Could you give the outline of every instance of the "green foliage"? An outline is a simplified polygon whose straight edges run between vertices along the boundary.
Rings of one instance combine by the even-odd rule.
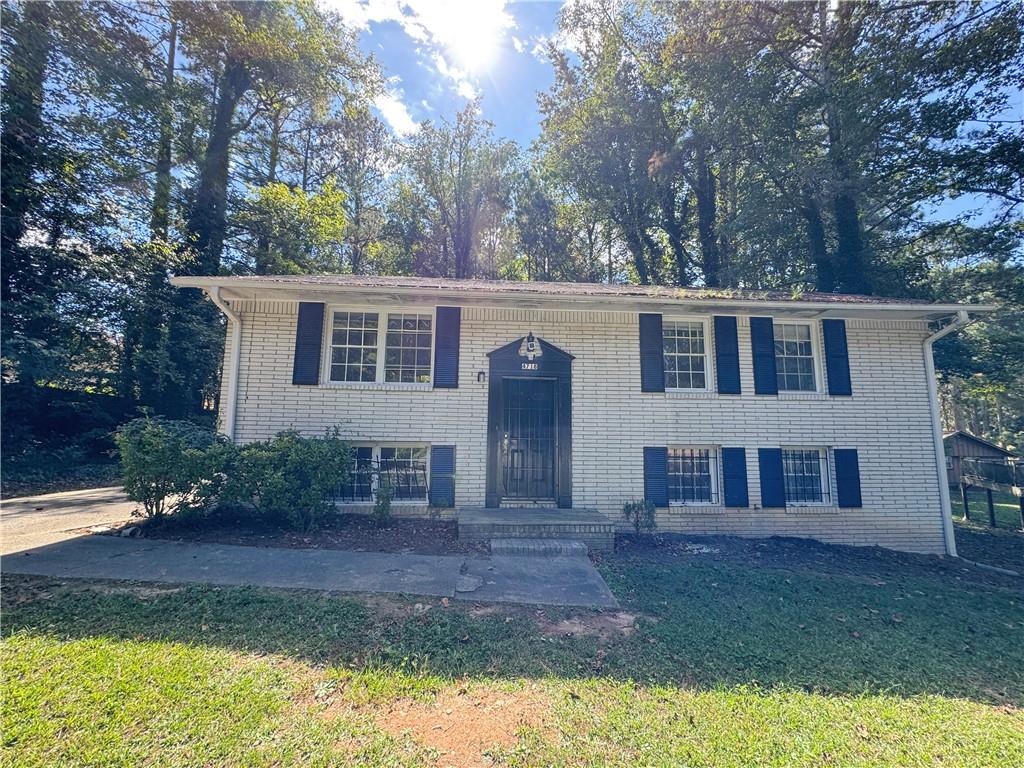
[[[224,485],[225,473],[230,473],[233,448],[225,439],[210,430],[190,422],[144,417],[127,422],[117,430],[115,440],[121,458],[122,482],[129,500],[141,503],[146,517],[159,519],[167,514],[196,512],[216,499]]]
[[[332,497],[349,478],[352,470],[353,453],[349,445],[340,439],[336,427],[321,437],[305,437],[294,431],[284,431],[270,440],[251,443],[240,448],[224,497],[234,503],[253,504],[258,514],[266,519],[296,530],[309,531],[333,511]]]
[[[378,474],[378,482],[375,494],[375,501],[373,511],[373,519],[378,526],[383,527],[387,525],[391,518],[392,510],[392,502],[394,495],[394,489],[385,473]]]
[[[625,503],[623,507],[623,516],[633,527],[636,535],[649,535],[654,532],[656,525],[655,513],[656,509],[654,503],[646,499],[640,500],[633,499]]]
[[[457,114],[453,122],[443,121],[438,125],[424,124],[411,140],[405,155],[407,192],[414,196],[414,204],[422,215],[422,237],[418,243],[417,271],[450,277],[495,276],[498,269],[498,254],[489,244],[501,231],[510,211],[513,176],[518,150],[513,142],[493,140],[493,124],[481,118],[479,102],[475,100]]]
[[[251,240],[251,249],[254,271],[258,274],[300,274],[342,271],[341,251],[347,226],[344,204],[346,195],[338,189],[333,179],[329,179],[319,191],[308,193],[280,182],[273,182],[252,190],[243,209],[235,220]]]

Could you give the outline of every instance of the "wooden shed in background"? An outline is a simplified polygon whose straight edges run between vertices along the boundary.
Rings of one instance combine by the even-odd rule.
[[[944,441],[948,482],[951,487],[961,485],[963,474],[962,460],[967,457],[1001,460],[1017,456],[1016,454],[997,445],[963,431],[956,431],[944,435]]]

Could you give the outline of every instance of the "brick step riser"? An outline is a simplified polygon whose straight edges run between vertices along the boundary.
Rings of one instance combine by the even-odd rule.
[[[459,524],[459,540],[472,542],[487,541],[500,538],[505,539],[525,538],[530,539],[569,539],[585,542],[591,550],[606,551],[613,549],[615,532],[614,525],[490,525],[486,524],[474,525]]]

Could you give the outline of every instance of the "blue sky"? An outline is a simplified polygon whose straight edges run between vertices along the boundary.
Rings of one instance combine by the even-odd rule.
[[[375,102],[379,114],[398,135],[408,135],[419,121],[453,117],[472,98],[479,94],[483,116],[494,123],[497,136],[515,140],[525,147],[540,133],[536,94],[552,84],[552,70],[542,51],[549,40],[557,40],[557,18],[561,2],[507,2],[503,0],[321,0],[322,4],[339,12],[349,25],[360,31],[361,49],[377,58],[387,79],[387,91]]]

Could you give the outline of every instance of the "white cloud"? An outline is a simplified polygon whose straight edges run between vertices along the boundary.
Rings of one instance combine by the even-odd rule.
[[[479,92],[472,83],[466,80],[463,80],[458,82],[456,87],[457,93],[468,100],[475,99],[479,94]]]
[[[374,101],[375,106],[383,118],[396,134],[403,136],[409,135],[418,131],[418,125],[402,100],[400,93],[397,89],[390,88],[376,97]]]
[[[525,48],[525,43],[518,37],[512,34],[511,38],[513,46],[516,52],[520,54],[524,52]]]
[[[399,24],[411,39],[427,47],[438,73],[450,80],[455,91],[469,99],[478,92],[475,83],[476,75],[486,70],[497,55],[505,38],[517,25],[507,9],[508,0],[318,0],[323,6],[339,13],[348,24],[357,29],[367,29],[371,23],[392,21]],[[525,49],[524,43],[513,36],[513,46],[520,52]]]

